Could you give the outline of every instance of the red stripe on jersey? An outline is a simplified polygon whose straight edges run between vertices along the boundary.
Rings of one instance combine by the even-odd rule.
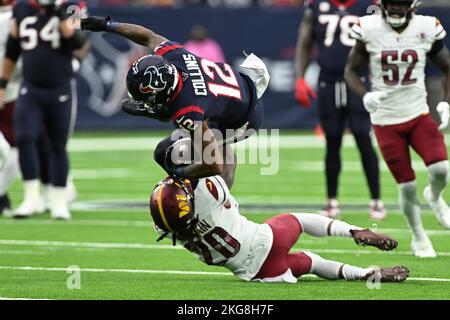
[[[177,90],[173,96],[172,96],[168,102],[169,105],[174,101],[181,91],[183,87],[183,79],[181,75],[180,71],[178,71],[178,83]]]
[[[204,114],[204,110],[198,106],[187,106],[189,107],[185,107],[177,111],[172,117],[172,121],[174,121],[175,122],[177,118],[188,113],[192,112],[196,112],[202,114]]]
[[[154,53],[161,56],[162,56],[173,50],[180,48],[184,47],[183,46],[179,44],[175,44],[177,45],[172,45],[163,47],[159,49]]]
[[[339,8],[341,6],[345,6],[343,7],[348,8],[353,5],[358,1],[356,0],[347,0],[343,2],[341,2],[338,0],[331,0],[331,1],[335,6]]]

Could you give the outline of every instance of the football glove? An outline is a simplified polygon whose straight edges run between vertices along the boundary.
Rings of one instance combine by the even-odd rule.
[[[436,109],[439,114],[441,122],[441,123],[438,129],[442,131],[442,130],[446,129],[449,123],[450,111],[449,113],[450,106],[448,102],[443,101],[438,104]]]
[[[381,105],[383,99],[387,97],[387,93],[379,91],[374,91],[376,92],[368,92],[364,95],[363,100],[364,106],[367,111],[367,112],[372,113],[377,111],[377,110]]]
[[[304,79],[305,78],[299,78],[296,80],[295,93],[295,97],[298,103],[303,106],[307,108],[311,106],[311,102],[310,97],[314,98],[318,97],[317,96],[316,92],[312,89]]]
[[[109,31],[109,28],[113,22],[109,16],[107,18],[101,19],[94,17],[89,17],[81,20],[81,29],[84,30],[88,30],[96,32],[105,31]]]
[[[144,102],[138,102],[128,98],[121,101],[121,106],[122,110],[127,113],[133,115],[138,116],[142,116],[152,118],[158,120],[162,122],[168,122],[171,118],[170,113],[167,108],[163,108],[157,109],[147,107]]]

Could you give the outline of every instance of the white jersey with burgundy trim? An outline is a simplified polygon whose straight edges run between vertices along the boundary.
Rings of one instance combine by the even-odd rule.
[[[12,21],[13,14],[11,6],[0,7],[0,70],[2,70],[2,64],[6,49],[6,44],[10,33],[11,27],[13,20]],[[19,67],[16,68],[10,80],[6,89],[4,100],[5,103],[9,103],[17,100],[19,93],[21,79],[19,73],[20,75]],[[18,67],[20,64],[18,62]]]
[[[239,205],[230,193],[223,179],[219,175],[207,178],[200,179],[194,193],[194,204],[195,212],[198,216],[197,233],[202,236],[184,246],[189,250],[197,254],[202,261],[210,265],[220,265],[226,267],[241,279],[249,281],[257,274],[268,255],[272,246],[273,236],[270,226],[266,224],[258,224],[250,221],[239,213]]]
[[[425,83],[425,68],[427,60],[427,55],[435,42],[445,38],[446,32],[437,18],[429,16],[413,15],[406,29],[400,33],[396,32],[385,20],[381,15],[371,15],[360,18],[358,23],[352,27],[352,36],[365,44],[370,57],[370,67],[372,87],[372,91],[381,91],[388,94],[377,111],[371,114],[371,122],[376,125],[392,125],[406,122],[415,118],[419,115],[429,113],[429,107],[427,103],[427,93]]]

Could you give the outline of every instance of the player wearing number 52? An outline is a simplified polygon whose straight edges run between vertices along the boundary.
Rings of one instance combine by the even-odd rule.
[[[14,213],[16,218],[23,218],[44,211],[40,193],[40,165],[37,144],[38,138],[44,134],[48,136],[50,148],[50,182],[52,186],[50,192],[50,208],[53,219],[70,219],[66,196],[66,186],[69,164],[66,148],[72,122],[76,99],[71,98],[75,93],[73,79],[74,71],[72,65],[74,51],[82,47],[86,41],[83,31],[74,29],[73,17],[66,14],[68,6],[75,4],[82,9],[83,5],[82,1],[25,0],[16,2],[13,9],[14,22],[9,35],[0,80],[0,108],[6,86],[10,80],[19,57],[23,58],[21,75],[23,79],[14,111],[14,128],[19,154],[20,167],[24,182],[24,202]]]
[[[380,6],[383,15],[370,15],[360,18],[359,22],[353,26],[352,35],[357,41],[348,58],[345,74],[349,86],[362,97],[366,108],[369,112],[381,152],[398,185],[400,196],[400,204],[413,234],[412,249],[415,255],[421,257],[432,257],[437,256],[421,222],[419,200],[417,196],[415,174],[411,165],[410,146],[414,149],[424,161],[429,173],[429,184],[424,191],[424,197],[436,215],[438,220],[445,228],[450,229],[450,215],[449,208],[442,195],[448,179],[448,157],[443,135],[439,130],[446,129],[449,119],[450,85],[450,54],[444,43],[446,32],[437,18],[429,16],[415,15],[415,9],[420,1],[414,0],[382,0]],[[428,57],[444,74],[444,96],[437,108],[441,118],[440,128],[430,116],[425,83],[425,68]],[[370,93],[359,78],[358,69],[368,64],[370,65],[372,87]]]
[[[261,98],[268,85],[269,77],[266,66],[256,55],[250,54],[241,66],[241,70],[237,70],[226,64],[213,62],[195,55],[188,51],[179,43],[170,41],[148,29],[137,25],[114,22],[109,18],[103,19],[91,17],[81,20],[81,26],[84,30],[113,32],[149,48],[154,54],[142,57],[133,64],[127,75],[127,87],[130,98],[123,102],[122,109],[129,114],[151,117],[161,121],[172,121],[175,126],[190,133],[186,138],[193,142],[185,146],[189,149],[193,144],[199,150],[208,150],[212,152],[202,152],[202,162],[195,164],[166,166],[168,158],[176,156],[167,150],[178,137],[168,138],[162,141],[155,150],[155,159],[173,177],[200,178],[219,174],[224,177],[228,185],[232,184],[236,167],[233,152],[229,144],[248,137],[253,132],[259,128],[263,117],[263,108]],[[201,141],[194,141],[194,137],[200,137]],[[213,159],[205,159],[209,155],[214,155]],[[211,129],[216,129],[214,135]],[[235,133],[230,137],[230,131]]]
[[[370,133],[371,127],[369,115],[364,108],[361,98],[349,90],[344,79],[344,71],[348,53],[356,41],[350,37],[352,25],[358,21],[358,17],[366,15],[368,10],[373,9],[374,0],[308,0],[300,26],[296,52],[296,66],[297,78],[295,90],[295,96],[298,103],[305,107],[309,107],[311,103],[310,97],[316,98],[316,94],[304,79],[311,57],[314,45],[317,49],[317,60],[321,68],[319,77],[318,100],[318,115],[325,134],[326,142],[325,167],[328,203],[322,214],[331,217],[337,217],[341,214],[338,202],[338,182],[341,169],[341,159],[340,154],[343,134],[347,124],[354,137],[361,156],[362,164],[368,184],[371,198],[369,205],[370,218],[380,220],[384,218],[386,214],[380,195],[378,160],[371,141]]]

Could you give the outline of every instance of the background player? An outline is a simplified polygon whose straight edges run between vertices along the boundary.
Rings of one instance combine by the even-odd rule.
[[[242,66],[247,69],[247,75],[234,69],[227,64],[213,62],[195,55],[186,50],[178,43],[170,41],[148,29],[137,25],[113,22],[109,19],[99,19],[91,17],[82,20],[82,28],[87,30],[114,32],[148,48],[156,54],[143,57],[134,63],[127,76],[127,88],[134,101],[128,101],[123,105],[124,110],[132,114],[152,117],[162,121],[172,120],[175,126],[190,133],[195,148],[202,151],[211,150],[212,159],[201,158],[200,163],[168,168],[171,176],[197,178],[221,174],[232,182],[235,172],[235,161],[233,153],[226,138],[230,138],[231,142],[244,138],[259,128],[263,117],[262,96],[268,86],[269,76],[266,67],[262,61],[253,54],[246,59]],[[234,135],[229,137],[228,129],[236,130]],[[218,146],[222,144],[226,144],[224,154]],[[201,141],[194,141],[194,137],[206,137]],[[168,148],[156,148],[165,154]],[[218,129],[215,135],[210,129]],[[221,138],[217,138],[217,132],[221,132]],[[167,145],[168,138],[161,145]],[[239,132],[244,132],[241,137]]]
[[[370,218],[375,219],[385,219],[386,211],[380,197],[379,175],[378,160],[372,144],[370,134],[371,126],[369,116],[365,110],[361,99],[347,88],[344,78],[344,69],[348,53],[356,41],[350,37],[351,26],[357,21],[358,17],[367,14],[368,7],[373,4],[373,0],[324,0],[318,1],[310,0],[305,2],[306,7],[300,28],[296,51],[296,69],[298,78],[296,82],[295,97],[299,104],[305,107],[310,107],[311,103],[310,98],[317,96],[304,79],[311,57],[314,45],[318,51],[318,62],[321,68],[319,79],[318,104],[318,114],[326,139],[325,169],[327,186],[328,203],[322,214],[332,217],[338,217],[341,213],[338,201],[338,180],[341,168],[341,158],[340,153],[343,134],[347,123],[355,139],[360,155],[372,199],[369,206]]]
[[[381,6],[382,15],[377,14],[361,18],[353,27],[352,36],[358,40],[349,56],[346,71],[346,78],[349,85],[359,96],[363,97],[365,108],[369,111],[380,149],[386,162],[398,185],[400,196],[400,204],[413,234],[412,248],[415,255],[421,257],[435,257],[436,253],[422,225],[414,170],[411,165],[410,146],[420,155],[427,167],[429,175],[429,185],[424,191],[425,198],[443,226],[450,229],[450,215],[447,204],[441,196],[448,179],[448,168],[447,153],[443,134],[439,131],[429,112],[425,82],[425,65],[428,57],[444,74],[444,100],[438,104],[437,109],[441,117],[442,123],[438,129],[446,129],[449,118],[450,85],[450,54],[443,42],[446,32],[436,17],[414,15],[418,0],[383,0]],[[372,91],[368,91],[358,74],[359,69],[370,62]]]
[[[186,249],[196,254],[204,262],[210,265],[219,265],[227,268],[240,278],[247,281],[256,280],[267,282],[286,282],[295,283],[302,274],[312,273],[326,279],[365,280],[372,276],[387,282],[403,282],[409,275],[408,268],[401,266],[380,269],[372,268],[361,268],[325,259],[311,252],[301,252],[289,253],[303,231],[311,236],[324,237],[328,236],[353,238],[357,244],[374,246],[382,250],[394,250],[397,246],[397,242],[391,238],[344,222],[313,214],[295,213],[278,215],[261,224],[250,221],[239,213],[238,204],[219,175],[192,181],[167,179],[159,183],[152,193],[150,201],[150,210],[157,229],[161,235],[160,240],[171,233],[173,241],[180,240]]]
[[[81,31],[75,29],[76,21],[67,17],[67,6],[73,2],[69,2],[57,7],[56,1],[48,0],[30,0],[17,3],[14,9],[14,23],[8,40],[8,44],[1,77],[3,83],[7,83],[10,79],[18,58],[21,54],[23,61],[23,82],[14,113],[14,123],[19,153],[19,160],[24,182],[24,200],[22,204],[15,212],[15,217],[27,217],[42,210],[42,203],[40,199],[38,178],[40,174],[36,140],[44,133],[48,135],[50,146],[50,173],[52,185],[51,192],[51,217],[58,219],[71,219],[67,204],[66,185],[69,164],[66,148],[71,119],[73,87],[72,79],[73,75],[72,62],[74,50],[81,48],[85,42],[85,38]],[[0,101],[3,100],[4,90],[0,90]]]

